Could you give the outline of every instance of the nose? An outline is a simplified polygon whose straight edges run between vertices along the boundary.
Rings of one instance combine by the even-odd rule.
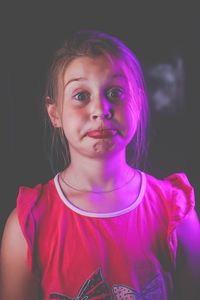
[[[106,99],[102,98],[97,100],[93,104],[91,115],[92,119],[95,120],[101,120],[108,119],[106,120],[112,119],[114,113],[113,109]]]

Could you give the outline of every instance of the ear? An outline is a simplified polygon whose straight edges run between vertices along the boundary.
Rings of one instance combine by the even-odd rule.
[[[49,100],[51,99],[46,99],[46,106],[47,112],[51,121],[52,125],[56,128],[60,128],[62,125],[60,113],[59,113],[57,105],[52,101]]]

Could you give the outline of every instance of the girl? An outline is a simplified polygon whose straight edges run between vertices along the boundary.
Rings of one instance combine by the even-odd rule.
[[[33,188],[20,187],[16,208],[7,220],[1,246],[1,300],[66,299],[173,299],[195,299],[200,271],[200,242],[199,221],[195,212],[193,190],[184,174],[174,174],[163,180],[159,180],[137,169],[139,164],[145,153],[145,137],[147,121],[147,104],[142,72],[136,57],[121,41],[107,34],[94,31],[81,31],[65,42],[62,48],[57,51],[50,69],[45,96],[45,105],[52,130],[52,143],[50,149],[59,162],[63,162],[62,167],[54,178],[44,185],[40,184]],[[132,153],[130,164],[130,148]]]

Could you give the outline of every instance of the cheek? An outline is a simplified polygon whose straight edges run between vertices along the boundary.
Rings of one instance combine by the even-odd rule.
[[[130,132],[130,134],[134,134],[137,128],[138,121],[139,117],[138,116],[138,112],[134,107],[132,104],[128,104],[123,108],[121,110],[121,116],[123,119],[124,126],[126,127],[128,132]]]
[[[85,122],[86,117],[84,113],[81,111],[74,110],[72,109],[68,109],[67,111],[66,109],[62,116],[63,128],[66,133],[67,134],[71,135],[76,132],[76,133],[80,132],[83,127],[83,125]]]

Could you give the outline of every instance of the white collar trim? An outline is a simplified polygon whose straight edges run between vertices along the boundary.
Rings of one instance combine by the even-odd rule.
[[[129,212],[134,209],[140,204],[143,199],[144,194],[146,189],[146,174],[140,171],[139,172],[141,176],[141,182],[140,191],[138,196],[134,202],[128,207],[124,209],[117,211],[106,213],[99,213],[86,211],[77,207],[68,200],[62,191],[58,180],[59,173],[54,177],[54,181],[56,189],[61,199],[65,205],[73,211],[81,215],[89,217],[102,218],[116,217],[124,214]]]

